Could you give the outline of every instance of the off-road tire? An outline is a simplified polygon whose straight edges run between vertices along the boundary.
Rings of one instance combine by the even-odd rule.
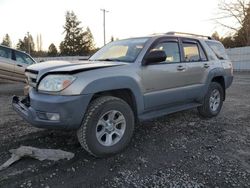
[[[77,134],[78,140],[83,148],[90,154],[96,157],[106,157],[120,152],[127,146],[131,139],[133,134],[134,128],[134,114],[130,106],[122,99],[111,96],[104,96],[96,99],[92,101],[89,105],[87,110],[85,114],[80,128],[78,129]],[[96,126],[99,119],[104,113],[110,110],[118,110],[122,113],[125,118],[126,122],[126,128],[124,134],[119,142],[112,146],[104,146],[99,143],[96,136]]]
[[[208,91],[203,100],[202,105],[197,108],[199,113],[201,117],[206,118],[210,118],[214,117],[218,115],[222,107],[223,103],[223,101],[224,91],[221,85],[222,84],[220,84],[216,82],[211,82],[210,86],[209,87]],[[210,107],[210,98],[212,93],[215,89],[219,91],[220,95],[220,102],[218,107],[216,111],[212,111]]]

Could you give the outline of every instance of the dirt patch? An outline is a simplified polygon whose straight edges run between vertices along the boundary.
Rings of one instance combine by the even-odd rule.
[[[77,140],[74,132],[37,129],[29,125],[18,116],[12,109],[10,103],[12,94],[21,94],[23,85],[19,83],[0,83],[0,163],[5,162],[10,156],[9,149],[17,148],[21,145],[27,145],[42,148],[60,149],[75,153],[75,157],[69,161],[65,160],[57,162],[42,161],[42,162],[27,158],[18,162],[9,168],[0,173],[0,187],[96,187],[217,187],[250,187],[250,105],[250,73],[235,74],[234,83],[227,93],[227,99],[219,116],[209,120],[200,119],[195,109],[166,116],[153,121],[137,125],[133,140],[124,152],[115,156],[105,159],[96,159],[88,155],[81,147]]]

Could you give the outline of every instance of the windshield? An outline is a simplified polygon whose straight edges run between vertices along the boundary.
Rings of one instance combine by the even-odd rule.
[[[112,42],[108,44],[101,49],[92,56],[89,60],[92,61],[115,61],[130,62],[134,62],[139,54],[143,48],[145,44],[149,38],[135,38],[131,39],[128,39],[117,41]]]

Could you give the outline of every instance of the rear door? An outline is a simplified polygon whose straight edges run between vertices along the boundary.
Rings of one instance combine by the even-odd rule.
[[[14,69],[15,73],[14,73],[16,77],[23,78],[25,78],[25,70],[29,65],[34,64],[34,60],[28,55],[19,51],[14,51],[15,55],[15,67]]]
[[[6,76],[10,77],[13,76],[14,72],[14,67],[15,63],[12,59],[12,50],[10,48],[6,48],[2,46],[0,46],[0,76],[2,75],[3,77]]]
[[[166,60],[159,63],[142,66],[142,81],[144,89],[145,89],[144,94],[144,99],[145,109],[157,108],[161,106],[168,105],[173,105],[177,102],[182,102],[185,98],[185,94],[183,94],[182,89],[186,84],[186,79],[187,77],[185,72],[186,70],[186,64],[181,61],[181,56],[179,44],[179,40],[176,38],[164,38],[154,44],[149,51],[156,50],[164,50],[167,56]]]
[[[212,65],[213,62],[209,62],[206,54],[203,48],[199,42],[198,40],[192,39],[188,39],[182,38],[181,40],[182,44],[182,48],[184,59],[186,63],[187,67],[186,72],[187,76],[186,85],[190,88],[186,91],[186,95],[188,99],[195,99],[200,97],[203,95],[204,87],[209,70]]]

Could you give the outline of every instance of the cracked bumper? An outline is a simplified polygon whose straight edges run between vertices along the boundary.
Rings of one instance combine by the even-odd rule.
[[[26,103],[25,100],[21,100],[21,102],[17,96],[13,96],[12,103],[13,109],[23,118],[32,125],[39,128],[65,129],[78,129],[80,126],[84,115],[91,98],[91,95],[64,96],[50,95],[38,93],[33,89],[29,94],[29,104]],[[46,113],[54,113],[59,114],[60,118],[59,120],[51,120],[44,118]]]

